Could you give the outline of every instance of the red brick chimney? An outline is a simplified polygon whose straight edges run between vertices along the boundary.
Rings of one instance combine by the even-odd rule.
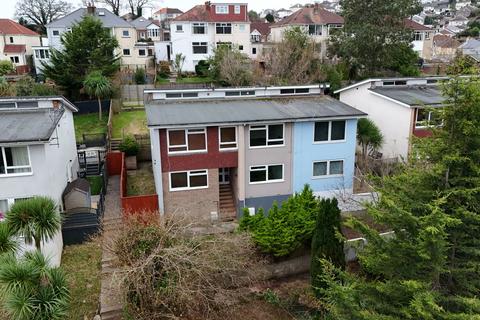
[[[96,9],[93,3],[88,3],[87,6],[87,14],[93,15],[95,13],[95,9]]]
[[[209,12],[211,8],[211,2],[210,1],[206,1],[205,4],[206,11],[208,11]]]

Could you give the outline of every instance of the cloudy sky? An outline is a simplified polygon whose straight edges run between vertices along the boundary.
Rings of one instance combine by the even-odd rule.
[[[278,9],[284,7],[288,7],[293,4],[298,3],[306,3],[312,1],[300,0],[241,0],[237,2],[244,2],[248,3],[250,9],[258,11],[262,9],[269,8],[273,8]],[[182,10],[187,10],[196,4],[200,4],[204,2],[204,0],[158,0],[154,2],[155,4],[153,9],[166,6],[171,7],[176,7]],[[15,6],[18,0],[0,0],[1,5],[0,18],[13,18],[15,11]],[[81,0],[65,0],[72,3],[75,8],[80,7]],[[222,2],[215,0],[211,2]],[[228,2],[233,2],[233,0],[229,0]],[[148,13],[151,9],[147,9]],[[127,2],[126,0],[122,1]]]

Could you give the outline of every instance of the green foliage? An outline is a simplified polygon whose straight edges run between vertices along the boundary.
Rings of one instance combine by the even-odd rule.
[[[0,76],[4,76],[11,73],[15,72],[15,68],[12,62],[8,60],[0,60]]]
[[[283,202],[281,207],[275,202],[266,216],[260,211],[252,217],[245,213],[240,222],[241,228],[251,232],[253,240],[262,252],[270,254],[276,257],[287,256],[304,245],[310,243],[315,225],[315,218],[317,207],[317,201],[310,186],[306,185],[302,191],[292,196],[287,200]]]
[[[412,31],[405,27],[404,20],[417,12],[419,7],[418,0],[385,1],[381,0],[353,0],[342,2],[342,15],[345,20],[344,28],[333,35],[330,48],[330,54],[339,56],[351,66],[359,71],[361,77],[373,77],[383,73],[387,70],[391,70],[407,75],[416,75],[415,66],[418,61],[410,45],[412,38]]]
[[[341,231],[341,212],[338,207],[338,201],[334,198],[332,199],[324,199],[320,200],[318,205],[315,230],[313,234],[311,250],[311,266],[310,270],[311,276],[311,284],[317,296],[321,296],[321,288],[325,288],[326,284],[320,276],[324,273],[321,259],[329,260],[334,266],[344,270],[346,264],[344,250],[344,238]]]
[[[200,60],[195,67],[195,71],[197,75],[201,77],[205,77],[209,76],[209,71],[210,65],[209,61],[205,60]]]
[[[138,143],[134,137],[135,136],[130,135],[125,137],[119,146],[119,150],[123,152],[128,156],[134,156],[138,154],[140,148]]]
[[[329,65],[331,66],[326,66],[324,67],[326,75],[326,80],[330,85],[330,92],[332,93],[337,90],[341,89],[342,85],[343,76],[341,72],[338,67],[334,65]]]
[[[113,52],[118,46],[118,42],[109,29],[104,27],[101,21],[91,16],[87,15],[78,23],[73,26],[71,32],[67,32],[63,33],[61,40],[64,49],[61,51],[55,50],[51,50],[49,63],[42,65],[44,75],[48,78],[52,79],[58,85],[64,89],[68,97],[74,99],[78,98],[80,89],[83,87],[85,78],[91,71],[96,70],[100,71],[102,75],[109,77],[115,74],[119,68],[119,57]]]
[[[16,95],[16,90],[15,86],[11,84],[2,76],[0,76],[0,96],[3,97],[11,97]]]
[[[158,67],[158,69],[157,76],[161,78],[167,78],[169,77],[171,73],[170,68],[170,63],[167,61],[160,61]]]
[[[100,70],[96,70],[89,73],[85,78],[83,85],[86,92],[90,95],[95,97],[99,99],[109,97],[112,93],[112,86],[110,80],[102,74]]]
[[[245,86],[252,85],[253,81],[253,73],[251,60],[243,53],[238,50],[226,45],[221,45],[214,49],[213,54],[207,62],[210,72],[210,77],[219,82],[225,86]]]
[[[135,70],[134,77],[135,83],[139,85],[147,83],[146,82],[146,78],[145,69],[143,68],[139,68]]]
[[[53,238],[57,232],[59,232],[61,228],[61,218],[54,201],[51,198],[38,196],[16,202],[12,206],[6,215],[5,221],[13,233],[24,237],[27,244],[29,244],[34,242],[37,249],[40,249],[40,245],[42,241],[47,241]]]
[[[267,14],[265,18],[267,21],[267,22],[272,23],[276,22],[275,21],[275,17],[270,13],[268,14]]]
[[[480,34],[480,21],[478,20],[473,20],[469,22],[466,29],[459,34],[459,36],[468,37],[478,37]]]
[[[4,222],[0,222],[0,255],[6,253],[15,253],[19,246],[19,244],[14,234],[8,225]]]
[[[5,255],[0,258],[0,294],[3,307],[9,315],[11,319],[20,320],[60,320],[66,318],[69,304],[69,291],[64,272],[58,268],[50,267],[46,258],[38,251],[26,253],[24,257],[19,259],[13,255]]]
[[[183,54],[179,53],[177,55],[176,53],[173,63],[173,67],[176,72],[178,77],[182,77],[182,72],[186,57]]]
[[[15,84],[16,92],[16,96],[46,96],[57,95],[58,91],[54,88],[45,84],[40,83],[36,83],[32,77],[28,76],[24,76]]]
[[[103,177],[101,176],[89,176],[85,178],[89,181],[91,191],[91,195],[99,195],[103,187]]]
[[[259,14],[255,11],[254,10],[250,10],[248,13],[249,20],[252,22],[259,20],[260,20]]]
[[[357,142],[360,146],[362,151],[362,162],[364,170],[367,171],[368,169],[368,156],[369,152],[377,150],[381,148],[383,144],[384,138],[380,130],[376,124],[372,120],[368,118],[362,118],[358,120],[357,127],[357,137],[356,135]]]
[[[461,54],[457,54],[454,60],[447,66],[446,73],[449,75],[478,75],[480,72],[480,67],[479,63],[472,58]]]

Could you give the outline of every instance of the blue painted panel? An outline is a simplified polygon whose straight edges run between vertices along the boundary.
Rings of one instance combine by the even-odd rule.
[[[357,119],[347,120],[345,141],[339,142],[332,142],[316,144],[313,142],[314,128],[314,122],[299,122],[294,124],[294,132],[293,137],[294,141],[293,148],[293,188],[294,192],[298,192],[302,190],[303,186],[308,183],[315,192],[326,192],[341,189],[351,189],[353,186],[354,168],[356,141],[356,133]],[[344,160],[344,172],[343,176],[317,178],[313,178],[313,161],[324,161],[326,160]]]
[[[252,198],[248,198],[243,201],[238,201],[238,217],[241,217],[243,214],[243,208],[247,208],[254,207],[257,212],[259,208],[263,208],[266,213],[272,206],[275,200],[280,207],[281,203],[286,200],[292,195],[277,195],[275,196],[269,196]]]

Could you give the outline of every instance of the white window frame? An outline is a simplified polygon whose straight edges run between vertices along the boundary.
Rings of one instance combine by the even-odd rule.
[[[192,23],[192,34],[207,34],[208,32],[208,27],[206,23]],[[193,27],[203,27],[204,29],[204,33],[198,33],[194,32],[195,28]]]
[[[129,30],[122,30],[122,38],[130,38],[130,34]],[[127,33],[125,36],[125,32]]]
[[[345,172],[345,159],[334,159],[332,160],[314,160],[312,163],[312,179],[321,179],[339,177],[343,177]],[[315,163],[323,163],[323,162],[327,163],[327,173],[326,175],[316,176],[314,174],[314,169]],[[330,170],[331,162],[339,162],[337,161],[342,161],[342,174],[330,174]]]
[[[29,165],[17,166],[8,166],[7,163],[6,159],[5,148],[18,147],[22,147],[24,146],[0,146],[0,155],[3,159],[3,160],[5,167],[5,173],[0,173],[0,178],[3,177],[12,177],[25,176],[29,176],[33,175],[33,169],[31,159],[30,149],[28,145],[24,147],[26,147],[27,149],[28,159]],[[8,169],[24,169],[29,167],[30,171],[31,172],[15,173],[8,173]]]
[[[248,178],[249,184],[253,185],[258,184],[278,183],[285,182],[285,166],[284,164],[276,163],[278,164],[257,165],[249,166]],[[281,166],[282,168],[282,179],[275,179],[269,180],[268,175],[268,167],[270,167],[271,166]],[[264,181],[252,182],[250,173],[253,171],[262,171],[265,170],[266,172],[265,176],[266,180]]]
[[[229,14],[229,6],[227,5],[217,5],[219,4],[215,5],[215,10],[216,14]]]
[[[347,124],[348,124],[347,120],[331,120],[327,121],[315,121],[313,125],[313,144],[322,144],[335,143],[339,143],[346,142],[347,136]],[[328,140],[322,141],[315,141],[315,124],[318,122],[327,122],[329,123],[328,132]],[[345,121],[344,138],[343,140],[331,140],[332,124],[333,121]]]
[[[184,154],[199,153],[203,153],[208,152],[208,146],[207,131],[206,127],[202,127],[204,128],[187,128],[171,129],[167,129],[167,150],[169,155],[172,154]],[[204,133],[205,143],[205,149],[199,150],[188,150],[188,146],[189,145],[188,141],[188,137],[189,131],[192,131],[192,134],[198,134],[201,132],[199,131],[193,131],[195,130],[200,130]],[[171,145],[169,135],[170,131],[180,131],[182,130],[184,131],[185,139],[185,144],[183,145]],[[170,151],[171,146],[172,147],[176,148],[181,147],[186,147],[187,149],[187,150],[183,151]]]
[[[155,29],[147,29],[147,37],[150,38],[155,38],[159,37],[159,29],[157,28],[153,28]]]
[[[189,170],[179,171],[169,172],[169,190],[170,192],[183,191],[194,190],[203,189],[207,189],[209,186],[209,184],[208,169],[200,169],[198,170]],[[183,187],[173,188],[172,185],[172,174],[176,174],[174,173],[187,173],[187,187]],[[199,176],[202,175],[206,175],[207,185],[205,186],[194,187],[190,187],[190,177],[193,176]]]
[[[252,149],[269,148],[280,147],[284,147],[285,145],[285,123],[271,123],[273,124],[255,125],[250,125],[249,128],[249,133],[248,138],[249,148]],[[268,142],[271,141],[275,142],[276,141],[280,141],[280,139],[269,139],[268,137],[269,129],[267,128],[272,125],[282,125],[282,144],[270,145],[268,145]],[[264,146],[252,146],[250,145],[251,141],[250,132],[253,131],[259,131],[261,130],[266,130],[266,145]],[[259,127],[264,127],[265,129],[261,128]],[[253,127],[258,127],[256,128],[251,128]]]
[[[240,14],[241,12],[241,6],[239,5],[235,5],[234,8],[234,14]]]
[[[145,57],[147,56],[147,52],[146,49],[142,48],[141,47],[138,51],[138,55],[141,57]],[[143,49],[144,54],[143,55],[140,53]]]
[[[233,27],[231,23],[216,23],[215,26],[215,34],[233,34]],[[217,29],[219,27],[221,27],[223,31],[224,32],[219,33]],[[225,30],[225,28],[227,28],[230,27],[230,33],[226,33]]]
[[[175,31],[177,33],[182,33],[184,32],[183,28],[183,24],[176,24]]]
[[[208,54],[208,42],[192,42],[192,54],[199,54],[203,55]],[[198,53],[194,52],[194,47],[204,47],[206,48],[206,52],[204,53]]]
[[[122,48],[122,55],[125,56],[131,56],[131,50],[128,48]],[[127,54],[126,55],[124,50],[128,50],[129,53]]]
[[[443,126],[443,118],[439,125],[432,125],[430,124],[432,120],[432,114],[435,112],[431,110],[427,110],[418,108],[415,115],[415,129],[422,129],[434,127],[439,127]],[[420,110],[424,110],[428,112],[426,121],[427,125],[418,125],[419,121],[418,120],[419,111],[422,111]]]
[[[234,150],[238,150],[238,131],[236,126],[227,126],[223,127],[219,127],[218,130],[219,149],[220,152],[225,151]],[[221,139],[221,129],[223,129],[224,128],[234,128],[235,130],[235,142],[222,142]],[[235,147],[225,148],[221,148],[222,144],[224,145],[231,144],[232,144],[235,143]]]

